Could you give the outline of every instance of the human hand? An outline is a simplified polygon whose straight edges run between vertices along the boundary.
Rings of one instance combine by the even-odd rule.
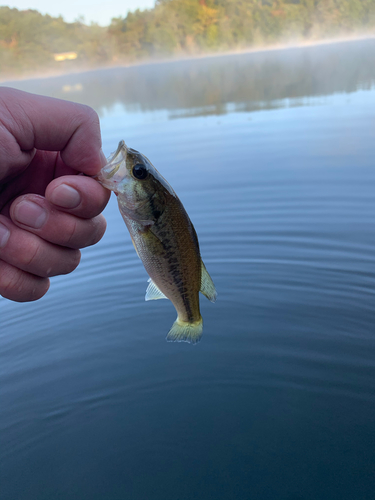
[[[95,175],[106,162],[101,146],[99,120],[97,114],[89,107],[66,101],[35,95],[0,86],[0,296],[16,301],[30,301],[40,299],[49,289],[49,277],[72,272],[80,261],[80,249],[99,242],[107,226],[104,218],[101,214],[111,194],[92,178],[77,174]]]

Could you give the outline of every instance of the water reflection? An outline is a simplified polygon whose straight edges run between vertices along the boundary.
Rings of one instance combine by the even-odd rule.
[[[375,325],[375,195],[374,142],[375,89],[366,91],[374,84],[374,42],[357,43],[112,70],[22,83],[25,89],[84,101],[100,110],[104,152],[114,150],[120,137],[146,154],[177,191],[198,231],[203,257],[220,293],[216,305],[201,301],[205,327],[203,341],[196,347],[163,341],[176,313],[169,301],[143,301],[148,278],[136,254],[113,197],[104,212],[109,225],[102,242],[83,251],[81,264],[73,274],[55,278],[47,295],[37,303],[18,304],[0,300],[0,424],[1,500],[89,499],[94,500],[227,500],[231,499],[282,500],[374,500]],[[250,113],[244,111],[273,107],[278,109]]]
[[[170,117],[198,115],[219,115],[235,111],[249,111],[278,108],[287,105],[299,106],[305,103],[305,98],[309,96],[322,96],[371,88],[375,82],[375,40],[367,40],[284,50],[225,56],[166,63],[157,65],[145,65],[88,72],[41,80],[31,80],[23,82],[8,82],[12,86],[29,91],[84,103],[94,107],[101,115],[120,103],[128,111],[145,111],[168,110]],[[285,99],[291,100],[286,104]]]

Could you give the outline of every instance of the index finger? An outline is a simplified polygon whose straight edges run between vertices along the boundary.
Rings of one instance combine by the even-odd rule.
[[[101,152],[101,140],[99,120],[97,113],[90,107],[72,102],[33,94],[9,88],[3,87],[0,90],[1,122],[4,133],[8,132],[9,136],[4,140],[0,140],[3,151],[0,156],[6,155],[6,160],[15,159],[15,153],[18,159],[14,165],[18,167],[26,166],[30,160],[30,153],[34,148],[49,151],[60,151],[64,163],[75,170],[94,176],[104,164],[104,157]]]

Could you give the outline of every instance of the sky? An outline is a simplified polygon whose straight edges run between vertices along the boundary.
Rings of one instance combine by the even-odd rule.
[[[87,0],[65,0],[58,2],[51,0],[8,0],[4,5],[21,10],[29,9],[33,9],[37,10],[43,14],[48,14],[54,17],[61,15],[66,22],[73,22],[80,16],[84,16],[84,22],[88,24],[95,22],[102,26],[107,26],[113,17],[126,16],[127,12],[139,9],[151,8],[155,5],[155,0],[109,0],[105,1]]]

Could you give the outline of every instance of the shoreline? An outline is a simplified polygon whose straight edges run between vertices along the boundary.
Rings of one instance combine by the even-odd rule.
[[[360,41],[371,40],[375,40],[375,33],[369,33],[364,35],[356,35],[314,40],[302,40],[286,43],[278,43],[270,45],[245,48],[243,49],[234,49],[226,51],[200,54],[180,55],[177,57],[172,57],[148,60],[142,60],[129,63],[118,64],[114,63],[95,67],[77,68],[77,70],[61,71],[48,71],[40,73],[18,76],[0,77],[0,85],[7,83],[53,78],[64,76],[87,73],[95,71],[104,71],[110,69],[115,69],[142,66],[162,64],[196,60],[226,56],[256,53],[268,52],[302,48]]]

